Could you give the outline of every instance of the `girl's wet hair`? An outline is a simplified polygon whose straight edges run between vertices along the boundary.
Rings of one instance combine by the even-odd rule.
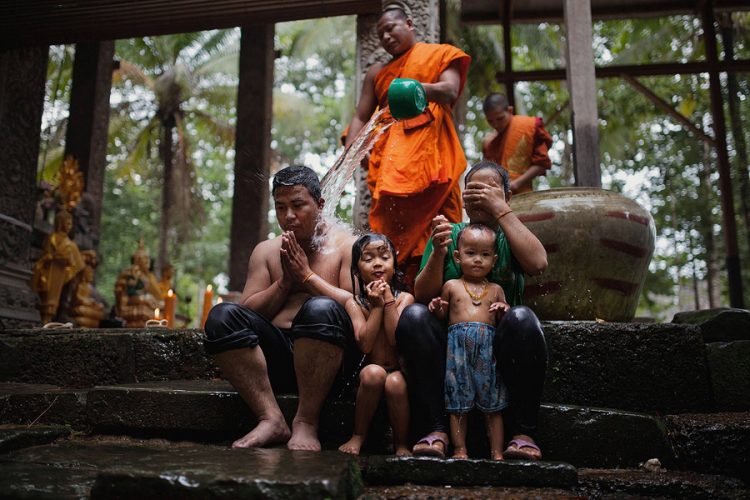
[[[354,291],[355,299],[361,304],[369,308],[369,302],[364,281],[361,276],[358,265],[365,247],[373,242],[382,241],[386,243],[393,258],[394,262],[394,273],[389,284],[395,297],[399,291],[403,289],[405,280],[403,272],[399,270],[396,264],[396,251],[394,245],[388,237],[379,233],[368,233],[359,237],[354,243],[352,247],[352,255],[350,271],[352,283],[352,290]],[[357,282],[359,282],[359,286],[357,288]]]
[[[506,198],[508,197],[509,191],[510,181],[508,173],[502,166],[495,162],[488,160],[484,160],[475,164],[474,164],[465,176],[465,186],[469,182],[472,175],[480,170],[486,169],[490,169],[496,172],[500,178]]]

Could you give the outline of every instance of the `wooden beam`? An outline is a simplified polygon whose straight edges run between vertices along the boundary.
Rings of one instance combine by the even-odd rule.
[[[504,67],[507,74],[512,74],[512,46],[511,29],[512,15],[512,0],[504,0],[502,8],[503,10],[503,40],[504,62]],[[514,82],[512,78],[507,78],[504,82],[506,95],[509,105],[515,108]]]
[[[574,170],[576,186],[601,187],[601,171],[599,163],[599,150],[598,117],[596,97],[596,79],[593,62],[591,13],[589,0],[564,0],[566,39],[566,75],[572,111],[573,149]]]
[[[724,237],[730,301],[730,306],[734,308],[744,308],[744,303],[740,260],[737,239],[737,233],[729,158],[727,148],[725,120],[721,84],[718,71],[714,70],[709,72],[709,76],[711,103],[711,110],[717,153],[723,224],[722,231]],[[718,59],[713,7],[713,0],[708,0],[702,12],[706,60],[716,68]]]
[[[374,13],[380,11],[380,3],[369,0],[286,0],[282,2],[271,0],[4,0],[0,5],[0,47],[12,47],[47,44],[56,44],[117,39],[235,27],[245,25],[271,23],[311,18]]]
[[[672,76],[678,74],[694,74],[707,73],[713,70],[721,72],[750,72],[750,59],[742,59],[741,60],[708,62],[703,61],[682,63],[662,63],[638,65],[614,65],[595,68],[595,74],[597,78],[620,78],[626,75],[635,76]],[[551,69],[547,70],[513,71],[510,76],[504,70],[495,74],[499,83],[502,83],[510,77],[516,82],[523,81],[559,81],[566,80],[566,69]]]
[[[696,125],[665,101],[655,94],[649,89],[634,78],[629,75],[623,75],[623,79],[633,87],[637,91],[646,97],[660,109],[672,117],[709,145],[715,147],[716,143],[715,139],[704,132],[700,127]]]

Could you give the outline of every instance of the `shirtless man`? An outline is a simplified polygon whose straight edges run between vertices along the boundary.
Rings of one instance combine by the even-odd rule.
[[[339,394],[340,389],[352,376],[358,360],[351,322],[343,306],[351,296],[350,264],[353,236],[343,231],[329,227],[320,218],[324,204],[318,178],[312,170],[302,165],[282,169],[274,177],[272,190],[277,218],[283,233],[276,238],[259,243],[251,253],[246,284],[239,304],[222,303],[212,309],[205,324],[207,353],[213,356],[225,376],[240,394],[258,420],[258,425],[246,435],[233,443],[233,447],[255,447],[283,443],[291,450],[321,450],[317,434],[320,410],[329,392]],[[299,393],[299,405],[290,430],[276,401],[274,393]]]

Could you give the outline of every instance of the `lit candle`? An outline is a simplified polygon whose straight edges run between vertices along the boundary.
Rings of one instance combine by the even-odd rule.
[[[174,324],[176,304],[176,296],[171,288],[169,289],[167,294],[164,300],[165,302],[165,318],[167,321],[167,328],[174,328]]]
[[[223,298],[220,296],[219,296],[216,303],[217,305],[223,302]]]
[[[160,320],[160,310],[159,308],[155,308],[154,311],[154,318],[152,319],[159,320]]]
[[[213,293],[211,284],[208,284],[204,293],[203,303],[203,307],[201,319],[201,324],[200,322],[201,327],[205,327],[205,324],[207,317],[212,305],[212,301]]]

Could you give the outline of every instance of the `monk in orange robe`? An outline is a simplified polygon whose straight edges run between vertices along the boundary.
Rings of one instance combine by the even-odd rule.
[[[388,235],[396,247],[398,264],[405,270],[408,284],[412,284],[431,230],[431,219],[442,213],[450,222],[459,222],[463,218],[459,179],[466,166],[466,160],[451,115],[452,106],[462,91],[466,79],[470,58],[466,53],[450,45],[417,43],[412,21],[401,8],[386,8],[376,26],[382,46],[394,58],[386,64],[374,64],[366,74],[359,103],[347,134],[345,145],[349,146],[376,110],[388,107],[387,92],[393,78],[412,78],[422,83],[429,105],[422,115],[394,123],[374,146],[370,154],[367,180],[372,199],[369,220],[370,230]]]
[[[542,118],[513,115],[513,107],[509,105],[507,98],[503,94],[492,93],[484,100],[483,109],[487,120],[494,130],[483,139],[482,147],[484,159],[493,161],[504,167],[508,172],[511,180],[510,189],[513,195],[533,191],[532,181],[535,177],[545,175],[552,165],[547,152],[552,143],[551,137],[544,128]]]

